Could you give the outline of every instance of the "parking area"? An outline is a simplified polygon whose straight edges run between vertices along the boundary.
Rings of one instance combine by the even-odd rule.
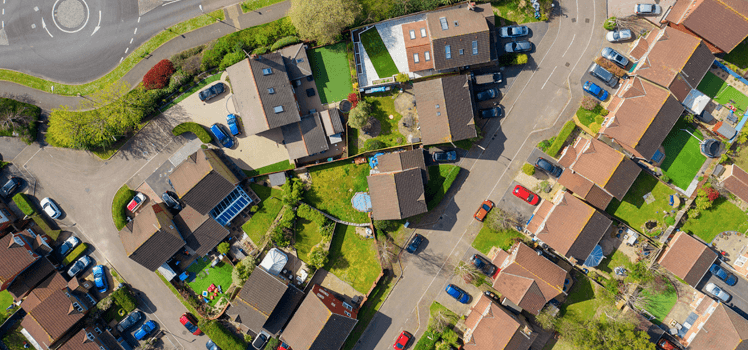
[[[653,23],[659,23],[671,7],[675,4],[676,0],[663,0],[653,1],[631,0],[619,0],[615,1],[607,1],[607,12],[609,17],[625,17],[634,15],[636,5],[640,4],[657,3],[661,8],[660,15],[642,17]]]
[[[613,95],[622,84],[625,80],[623,78],[619,79],[619,83],[613,88],[607,85],[601,80],[595,77],[590,74],[590,70],[594,62],[590,62],[588,68],[582,76],[580,80],[580,85],[584,85],[585,82],[589,81],[595,84],[604,90],[608,92],[611,97],[608,97],[608,102],[612,97]],[[591,96],[589,93],[585,93],[586,96]]]
[[[748,317],[748,281],[743,277],[741,277],[727,264],[720,262],[720,266],[730,273],[735,274],[738,278],[737,284],[733,286],[729,286],[723,281],[709,272],[708,271],[696,287],[697,290],[713,298],[714,298],[710,293],[706,292],[705,287],[708,283],[713,283],[721,289],[722,289],[733,297],[724,305],[729,307],[744,317]]]
[[[548,28],[548,24],[544,22],[535,22],[529,23],[522,24],[528,27],[530,33],[526,36],[515,38],[502,38],[497,34],[496,36],[498,41],[497,48],[497,53],[500,55],[506,53],[505,48],[505,44],[517,41],[522,41],[526,40],[533,44],[533,50],[527,53],[528,55],[534,53],[538,43],[540,42],[546,33]],[[497,23],[497,32],[499,29],[499,23]]]
[[[496,207],[519,218],[521,222],[526,223],[532,216],[535,210],[542,202],[542,200],[536,205],[531,205],[514,195],[512,192],[516,185],[521,185],[527,188],[531,191],[533,191],[532,187],[528,188],[527,184],[522,184],[517,181],[513,181],[511,185],[507,188],[502,197],[496,204]]]
[[[435,300],[449,309],[458,315],[466,315],[472,306],[480,298],[482,291],[473,285],[464,282],[464,280],[459,276],[455,274],[442,288],[441,292],[437,296]],[[471,298],[469,304],[463,304],[451,296],[447,294],[445,290],[448,284],[453,284],[466,292]]]

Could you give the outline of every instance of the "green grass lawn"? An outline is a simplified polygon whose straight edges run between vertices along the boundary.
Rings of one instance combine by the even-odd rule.
[[[134,197],[136,193],[132,190],[125,184],[118,190],[114,196],[112,206],[112,213],[113,221],[117,229],[120,230],[126,225],[127,209],[126,207],[129,201]]]
[[[331,244],[328,261],[324,268],[350,285],[355,289],[363,294],[367,294],[372,287],[374,282],[381,271],[377,256],[375,240],[365,238],[355,233],[355,226],[339,225],[336,228]]]
[[[568,297],[566,301],[561,307],[560,317],[573,317],[579,320],[589,320],[593,318],[600,303],[596,296],[598,286],[585,277],[580,277],[578,276],[571,289]]]
[[[225,293],[232,283],[231,273],[233,269],[232,265],[222,261],[212,268],[209,267],[212,261],[211,259],[203,258],[198,258],[193,264],[188,267],[187,271],[196,275],[194,279],[187,284],[199,297],[203,291],[207,291],[208,287],[212,284],[216,284],[216,287],[220,285]],[[224,297],[224,294],[219,293],[213,300],[210,300],[209,305],[215,305],[218,301]],[[201,271],[208,274],[201,277]]]
[[[737,165],[738,166],[742,169],[748,169],[748,147],[741,146],[743,147],[738,147],[737,156],[732,158],[736,166]]]
[[[356,192],[365,192],[368,188],[366,178],[369,174],[369,164],[354,165],[352,161],[341,161],[315,167],[310,172],[312,182],[311,189],[305,192],[303,201],[310,205],[344,221],[359,223],[369,222],[367,214],[354,209],[351,204],[351,199]]]
[[[241,8],[244,13],[255,10],[275,4],[286,0],[246,0],[241,3]]]
[[[425,191],[428,210],[431,210],[437,206],[442,200],[461,170],[460,166],[445,164],[441,164],[428,167],[429,176],[429,180],[425,187]]]
[[[253,177],[257,176],[261,174],[267,174],[272,173],[294,169],[294,165],[291,164],[289,160],[284,160],[277,163],[272,164],[267,166],[252,170],[243,170],[245,174],[249,177]]]
[[[497,18],[495,21],[497,27],[502,26],[499,17],[503,17],[508,22],[520,24],[524,23],[537,22],[544,18],[536,19],[534,16],[534,11],[531,4],[520,0],[492,0],[491,3]],[[526,9],[519,9],[519,4],[522,2],[526,3]],[[508,25],[511,23],[505,23]]]
[[[260,197],[261,201],[259,208],[252,216],[250,220],[245,223],[242,228],[256,245],[260,243],[280,211],[283,205],[280,199],[282,195],[280,190],[256,184],[250,184],[252,190]]]
[[[8,316],[9,316],[6,310],[14,301],[13,297],[12,296],[7,290],[2,290],[4,291],[0,291],[0,323]]]
[[[322,235],[320,234],[318,224],[303,218],[298,218],[296,223],[295,242],[294,247],[296,248],[299,258],[303,261],[308,261],[308,255],[313,246],[317,245],[322,239]]]
[[[637,230],[641,230],[642,225],[649,220],[656,220],[662,224],[664,221],[664,213],[675,209],[669,205],[669,195],[675,194],[675,191],[645,172],[641,172],[621,203],[614,197],[606,210],[606,212],[615,216],[630,226]],[[642,196],[651,192],[656,200],[648,205]]]
[[[514,239],[517,238],[523,237],[522,234],[514,230],[508,230],[500,232],[494,231],[486,225],[484,224],[479,233],[476,237],[472,244],[473,247],[485,255],[487,254],[493,246],[497,246],[504,250],[508,250],[514,243]]]
[[[645,309],[656,318],[651,321],[656,324],[661,324],[677,302],[678,297],[675,289],[670,282],[663,278],[660,283],[667,284],[665,285],[657,285],[663,290],[659,291],[655,291],[648,289],[643,289],[641,293],[646,297],[651,298],[645,308]]]
[[[353,91],[350,74],[348,61],[346,53],[346,42],[336,44],[309,50],[307,52],[315,81],[320,98],[323,104],[342,100],[347,98],[347,95]]]
[[[737,66],[742,69],[748,68],[748,40],[745,40],[739,44],[728,54],[724,58],[724,60],[733,64]]]
[[[726,84],[727,83],[711,72],[708,72],[702,80],[697,89],[708,96],[714,99],[718,103],[723,104],[733,104],[738,110],[738,115],[743,115],[748,108],[748,97],[741,93],[736,89]]]
[[[699,139],[704,139],[702,133],[691,125],[682,118],[680,118],[662,144],[665,150],[666,156],[661,166],[662,170],[671,180],[674,185],[684,190],[688,188],[690,184],[696,176],[699,170],[706,160],[706,157],[700,153],[700,144]],[[697,136],[694,137],[683,129],[687,130]]]
[[[689,219],[683,226],[681,230],[697,236],[709,243],[720,233],[724,231],[736,231],[744,233],[748,230],[748,215],[735,205],[731,203],[724,197],[720,197],[713,202],[712,209],[701,211],[700,217],[693,219]]]
[[[361,41],[380,79],[392,76],[399,73],[399,71],[387,49],[381,37],[376,28],[371,28],[360,35]],[[345,72],[347,73],[347,68]]]
[[[600,116],[601,119],[600,113],[603,109],[599,104],[592,112],[580,106],[576,113],[579,120],[583,125],[588,126],[596,121],[596,117]]]
[[[607,273],[612,274],[615,267],[622,266],[626,267],[631,264],[631,260],[625,254],[618,250],[615,250],[611,255],[606,257],[596,268]]]
[[[364,99],[370,103],[372,107],[370,115],[378,121],[381,127],[380,134],[371,140],[377,140],[383,143],[384,148],[407,144],[407,139],[398,131],[398,123],[403,116],[395,111],[394,100],[399,94],[393,91],[368,96]],[[391,114],[394,119],[388,119]]]

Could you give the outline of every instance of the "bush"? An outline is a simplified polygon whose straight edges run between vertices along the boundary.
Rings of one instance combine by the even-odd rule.
[[[600,106],[599,105],[599,102],[593,98],[588,96],[584,96],[582,99],[581,103],[581,107],[586,110],[590,111],[594,111],[596,107]]]
[[[574,121],[568,121],[563,127],[551,145],[546,152],[550,157],[555,157],[561,149],[563,145],[572,133],[576,127]]]
[[[358,129],[362,129],[366,127],[370,124],[370,118],[371,106],[369,102],[363,100],[358,103],[356,108],[354,108],[349,112],[348,121],[348,125],[354,128]]]
[[[305,204],[300,204],[297,210],[296,214],[300,217],[315,223],[321,228],[328,224],[329,219],[327,219],[324,215]]]
[[[228,54],[224,56],[220,63],[218,69],[223,72],[227,68],[235,64],[240,62],[246,58],[246,57],[243,51],[237,51]]]
[[[170,77],[176,71],[171,61],[167,59],[163,59],[155,65],[147,72],[143,78],[143,85],[146,90],[157,89],[161,89],[168,85]]]
[[[323,267],[327,263],[328,259],[327,254],[328,256],[328,251],[325,250],[319,245],[312,248],[309,254],[309,265],[315,269],[315,270]]]
[[[5,126],[0,127],[0,136],[15,137],[20,137],[26,144],[30,144],[36,140],[37,136],[37,127],[39,118],[41,115],[41,107],[7,98],[0,98],[0,115],[4,115]]]
[[[401,83],[405,83],[409,81],[410,81],[410,77],[405,73],[398,73],[395,77],[395,81]]]
[[[399,224],[397,221],[387,220],[375,220],[374,222],[374,226],[377,230],[381,231],[392,232],[398,229]]]
[[[501,66],[520,65],[528,63],[528,56],[525,54],[505,54],[499,57],[499,62]]]
[[[553,141],[554,141],[555,137],[552,138],[548,140],[542,140],[542,141],[538,143],[537,147],[543,151],[544,152],[549,148]]]
[[[34,206],[32,205],[25,193],[18,193],[12,197],[14,202],[18,207],[25,215],[30,216],[34,214],[35,212]]]
[[[718,197],[719,199],[720,194],[717,190],[711,187],[709,187],[705,189],[707,199],[712,202],[714,202]]]
[[[300,41],[298,37],[294,36],[289,36],[278,39],[272,46],[271,45],[270,51],[275,51],[284,47],[287,46],[298,43]]]
[[[675,223],[675,218],[671,216],[668,216],[664,218],[664,222],[669,226],[673,226]]]
[[[381,149],[386,147],[386,145],[381,141],[377,139],[369,139],[364,142],[364,151],[371,151]]]
[[[358,94],[354,93],[350,93],[347,98],[348,101],[351,102],[352,106],[352,108],[354,108],[358,105],[359,99]]]
[[[616,27],[616,17],[609,17],[604,23],[604,29],[610,31],[615,29]]]
[[[206,143],[210,143],[212,140],[212,136],[208,132],[202,125],[192,122],[186,122],[181,124],[180,124],[173,128],[172,132],[174,136],[180,135],[186,132],[191,132],[199,138],[201,142]]]
[[[208,70],[219,66],[225,56],[230,53],[235,52],[242,52],[243,48],[254,49],[265,47],[269,44],[281,38],[296,35],[296,31],[287,16],[278,20],[262,25],[256,26],[232,33],[218,39],[208,48],[203,51],[201,65],[201,70]]]
[[[217,247],[217,251],[221,254],[227,254],[230,249],[230,246],[228,242],[221,242]]]
[[[78,259],[88,247],[86,243],[81,243],[63,259],[62,263],[64,266],[68,265]]]
[[[528,163],[524,163],[524,164],[522,167],[522,172],[526,174],[526,175],[533,176],[535,173],[536,169],[533,165]]]
[[[111,294],[113,299],[115,303],[121,307],[128,313],[133,311],[137,306],[137,301],[129,287],[130,286],[125,285],[118,289]]]
[[[662,181],[666,183],[670,183],[671,179],[665,174],[663,174],[660,178]]]
[[[234,269],[232,271],[232,282],[238,286],[242,286],[246,281],[250,275],[253,271],[256,265],[254,258],[250,256],[248,256],[235,265]]]
[[[604,68],[609,71],[613,74],[620,78],[621,77],[625,75],[626,75],[626,71],[617,66],[617,65],[606,59],[599,56],[595,58],[595,62],[603,68]]]
[[[215,320],[204,320],[199,324],[199,328],[212,340],[213,340],[218,347],[223,350],[244,350],[248,348],[249,344],[242,338],[237,337],[221,323]]]
[[[264,47],[259,47],[252,51],[252,54],[257,55],[262,55],[268,52],[269,50],[270,49],[266,46],[262,46]]]

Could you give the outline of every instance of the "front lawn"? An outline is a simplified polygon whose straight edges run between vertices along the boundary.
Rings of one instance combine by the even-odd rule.
[[[346,99],[348,94],[353,91],[346,51],[346,42],[336,44],[313,49],[307,51],[308,56],[319,95],[322,103],[325,104]]]
[[[683,226],[681,230],[690,234],[696,235],[708,243],[712,241],[718,234],[724,231],[735,231],[745,233],[748,228],[748,215],[735,205],[731,203],[724,197],[720,197],[713,202],[712,207],[708,210],[702,210],[699,217],[693,219],[689,219]]]
[[[127,222],[126,220],[127,216],[126,212],[127,208],[126,207],[129,201],[134,197],[136,193],[132,190],[125,184],[118,190],[114,196],[112,206],[112,213],[113,221],[118,231],[120,230],[125,226]]]
[[[591,111],[590,111],[580,106],[576,113],[577,118],[581,124],[589,128],[594,132],[599,132],[602,123],[604,118],[600,113],[605,109],[599,104]]]
[[[352,161],[341,161],[315,167],[309,172],[312,181],[311,188],[304,193],[303,201],[308,204],[329,214],[339,219],[350,222],[361,223],[368,222],[367,213],[357,211],[351,204],[351,199],[356,192],[364,192],[368,190],[366,178],[369,174],[369,164],[354,165]]]
[[[360,35],[361,42],[365,50],[369,57],[371,62],[375,69],[379,78],[385,78],[400,73],[394,61],[388,51],[378,31],[374,26]],[[345,73],[349,72],[346,68]]]
[[[485,223],[471,245],[486,256],[492,247],[497,246],[503,250],[508,250],[515,243],[515,238],[520,238],[524,236],[520,233],[511,229],[499,232],[497,232],[488,227]]]
[[[697,89],[708,96],[714,99],[718,103],[723,105],[732,104],[739,110],[735,114],[740,116],[744,114],[748,108],[748,97],[729,85],[720,78],[711,72],[707,72],[705,76],[702,80]]]
[[[14,301],[14,300],[11,294],[6,290],[2,290],[4,291],[0,291],[0,323],[2,323],[6,318],[9,314],[6,310]]]
[[[628,225],[637,230],[642,230],[642,226],[649,220],[657,220],[661,226],[664,222],[664,213],[676,209],[669,205],[669,196],[676,192],[644,171],[640,174],[621,202],[614,197],[606,210],[606,212],[615,216]],[[648,204],[643,197],[650,192],[654,198],[653,202]]]
[[[328,271],[344,281],[363,294],[367,294],[372,287],[381,270],[377,255],[376,241],[373,239],[364,238],[356,233],[354,226],[340,225],[336,226],[334,235],[332,239],[327,263],[324,268]]]
[[[696,176],[699,170],[706,160],[705,156],[700,153],[700,143],[699,139],[705,139],[700,131],[681,118],[675,125],[662,144],[665,150],[665,158],[661,166],[664,173],[670,178],[672,183],[685,191]],[[694,134],[696,137],[691,136],[690,132]],[[689,132],[683,130],[684,129],[688,130]]]
[[[220,286],[225,293],[232,283],[231,273],[233,269],[232,265],[223,261],[219,262],[215,267],[210,267],[212,260],[205,257],[196,259],[186,270],[195,275],[194,279],[188,284],[195,294],[202,298],[202,291],[207,291],[209,286],[213,283],[216,287]],[[225,297],[225,294],[219,293],[212,301],[208,296],[209,304],[212,306]]]
[[[304,218],[298,218],[296,224],[295,241],[294,246],[297,250],[298,256],[302,261],[308,261],[308,255],[312,248],[313,247],[322,241],[322,236],[320,233],[319,226],[315,223]]]
[[[666,317],[675,305],[678,298],[675,288],[669,280],[660,277],[653,287],[660,290],[643,289],[641,292],[645,299],[647,300],[645,310],[656,318],[651,321],[658,325],[665,321]]]
[[[428,167],[429,179],[425,187],[425,192],[428,210],[431,210],[437,206],[442,200],[461,170],[461,167],[455,165],[443,164]]]
[[[242,226],[243,230],[257,246],[260,243],[280,211],[283,205],[280,199],[282,195],[281,191],[257,184],[250,184],[251,188],[260,198],[261,202],[258,206],[258,210],[252,215],[251,219]]]
[[[724,56],[724,60],[737,66],[742,69],[748,68],[748,39],[742,42],[735,47],[730,53]]]

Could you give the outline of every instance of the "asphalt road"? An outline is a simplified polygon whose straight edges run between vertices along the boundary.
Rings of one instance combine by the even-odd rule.
[[[453,184],[458,190],[446,206],[439,220],[431,226],[416,230],[427,238],[429,244],[416,256],[404,255],[403,262],[404,266],[403,276],[380,309],[357,344],[356,349],[389,349],[402,330],[408,330],[418,338],[426,331],[429,304],[442,292],[452,275],[453,267],[465,254],[481,226],[471,216],[484,197],[496,202],[501,198],[513,177],[538,142],[556,134],[564,122],[571,117],[582,94],[579,78],[604,42],[602,23],[606,17],[605,0],[579,0],[562,3],[561,8],[562,14],[551,21],[547,34],[535,47],[529,62],[513,83],[511,88],[501,99],[508,115],[499,122],[489,122],[483,129],[487,136],[481,143],[462,159],[460,165],[465,169]]]
[[[721,263],[721,266],[731,273],[738,277],[738,282],[733,286],[729,286],[722,280],[708,272],[696,287],[697,290],[714,299],[717,299],[706,291],[704,287],[709,283],[713,283],[733,297],[728,302],[724,304],[744,317],[748,318],[748,296],[748,280],[736,273],[726,264]]]

